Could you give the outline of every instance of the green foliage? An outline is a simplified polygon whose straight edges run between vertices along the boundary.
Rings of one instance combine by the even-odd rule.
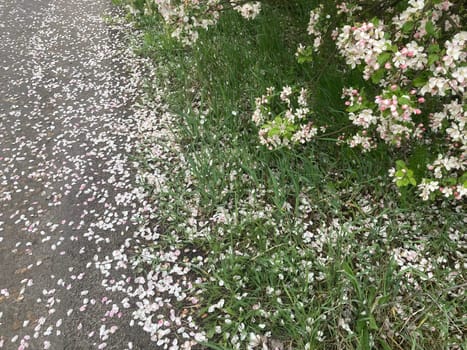
[[[403,33],[408,34],[412,32],[414,30],[415,24],[413,21],[406,21],[402,27],[402,29]]]
[[[396,163],[396,170],[395,174],[396,184],[399,187],[405,187],[409,185],[417,186],[417,182],[414,177],[414,173],[413,170],[409,169],[405,163],[405,162],[401,160],[397,160]]]
[[[304,349],[307,342],[311,349],[440,349],[455,341],[454,332],[466,310],[462,302],[452,298],[449,288],[454,288],[460,280],[449,277],[457,271],[450,265],[435,267],[436,278],[424,279],[418,270],[406,272],[393,260],[397,249],[418,249],[420,242],[426,242],[426,257],[456,258],[456,245],[451,239],[453,232],[462,228],[461,216],[447,208],[432,211],[406,190],[401,201],[388,180],[386,169],[395,162],[396,185],[404,190],[417,185],[424,176],[426,160],[431,157],[423,147],[414,150],[405,163],[386,145],[379,145],[375,151],[363,157],[359,151],[331,142],[323,142],[271,152],[257,145],[257,130],[251,120],[255,99],[271,86],[282,86],[295,83],[307,86],[313,93],[313,111],[319,124],[335,127],[327,134],[328,139],[339,137],[339,129],[351,128],[341,96],[343,86],[366,86],[361,92],[364,102],[348,108],[348,113],[366,109],[365,90],[371,92],[371,84],[362,80],[359,74],[343,74],[341,61],[336,57],[315,57],[309,48],[295,58],[296,47],[306,39],[307,14],[316,4],[306,0],[292,2],[273,0],[264,4],[263,13],[253,21],[245,21],[236,13],[226,13],[217,26],[200,34],[198,45],[188,50],[170,39],[155,15],[138,18],[145,33],[140,52],[158,60],[158,79],[169,92],[163,97],[179,118],[176,133],[187,169],[179,168],[175,157],[166,166],[173,170],[166,182],[167,189],[158,193],[158,220],[166,230],[157,244],[194,246],[207,257],[200,266],[193,262],[194,270],[204,278],[200,300],[201,307],[193,313],[209,336],[209,342],[202,347],[217,349],[232,349],[226,333],[235,334],[242,324],[249,333],[270,332],[272,338],[293,349]],[[294,128],[278,110],[271,108],[270,137],[282,130],[292,133]],[[397,47],[390,47],[377,58],[380,64],[387,62]],[[224,224],[213,222],[220,209],[233,219]],[[220,299],[226,300],[223,309],[211,314],[205,311]],[[412,104],[402,93],[396,91],[400,103]],[[193,219],[193,211],[197,212],[195,228],[186,223]],[[442,55],[438,46],[430,49],[432,55]],[[303,238],[307,230],[314,238],[308,242]],[[266,316],[257,309],[259,305],[270,314]],[[281,294],[268,293],[268,286]],[[467,184],[467,174],[458,179]],[[216,332],[216,326],[222,327],[222,333]],[[437,306],[429,301],[432,295]]]
[[[383,65],[392,58],[391,53],[387,52],[383,52],[378,56],[377,61],[380,65]]]
[[[465,173],[459,178],[459,183],[463,184],[464,187],[467,188],[467,172],[463,172]]]
[[[298,63],[302,64],[307,63],[311,63],[313,60],[313,48],[311,47],[307,47],[299,53],[297,59]]]

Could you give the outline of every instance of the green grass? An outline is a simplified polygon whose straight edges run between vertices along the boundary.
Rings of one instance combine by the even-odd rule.
[[[295,61],[294,53],[298,43],[306,40],[305,31],[309,6],[308,1],[297,1],[297,7],[264,6],[262,15],[253,21],[246,21],[234,13],[225,14],[217,26],[201,34],[198,45],[188,50],[170,39],[156,16],[139,18],[138,23],[145,33],[139,51],[157,61],[159,80],[170,93],[165,97],[172,112],[179,116],[176,133],[186,164],[164,164],[171,174],[166,189],[156,194],[159,205],[158,219],[169,234],[165,235],[166,245],[195,246],[204,253],[203,265],[193,262],[192,266],[203,278],[200,308],[195,315],[209,335],[209,346],[215,349],[235,349],[235,338],[240,349],[246,349],[250,333],[268,336],[268,343],[279,342],[287,349],[429,349],[467,348],[462,336],[465,326],[466,303],[464,291],[465,277],[462,262],[465,252],[463,209],[437,203],[433,206],[422,202],[410,190],[399,194],[387,177],[387,170],[395,160],[390,149],[383,146],[371,153],[363,155],[357,151],[324,140],[289,150],[269,151],[259,145],[256,128],[251,120],[255,97],[264,93],[267,87],[294,84],[308,85],[313,92],[315,110],[320,122],[331,125],[330,132],[348,125],[340,95],[343,86],[352,85],[356,78],[340,74],[338,61],[300,65]],[[207,311],[222,298],[225,304],[213,312]],[[398,265],[394,256],[406,256],[405,264]]]

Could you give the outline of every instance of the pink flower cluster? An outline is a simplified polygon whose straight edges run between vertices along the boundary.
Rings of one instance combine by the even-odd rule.
[[[346,25],[341,28],[340,33],[337,38],[336,44],[341,55],[345,58],[346,62],[352,69],[363,63],[365,64],[365,69],[364,78],[369,79],[372,73],[380,68],[380,65],[377,59],[379,55],[387,49],[388,45],[391,45],[391,41],[386,39],[383,22],[376,25],[370,22],[371,23],[364,23],[358,26],[354,26]]]
[[[362,89],[352,87],[344,89],[343,96],[350,121],[359,129],[356,134],[348,136],[347,141],[351,147],[361,147],[365,153],[382,141],[398,148],[410,149],[412,144],[424,145],[430,153],[434,153],[435,158],[427,161],[427,172],[424,178],[417,179],[421,198],[428,199],[440,195],[448,198],[461,199],[467,195],[467,130],[466,125],[467,113],[465,104],[467,77],[467,32],[461,30],[461,19],[456,12],[459,5],[446,0],[431,2],[423,0],[409,0],[407,8],[397,15],[394,8],[388,8],[381,19],[374,18],[366,22],[355,22],[355,18],[360,18],[365,6],[360,1],[349,1],[337,5],[337,15],[343,25],[335,28],[329,40],[334,40],[339,53],[350,70],[360,69],[363,78],[374,85],[377,92],[372,96],[365,96]],[[309,32],[314,38],[323,36],[316,28],[322,27],[322,6],[311,12]],[[310,53],[302,44],[297,52],[298,57]],[[315,46],[313,51],[319,51],[319,45]]]

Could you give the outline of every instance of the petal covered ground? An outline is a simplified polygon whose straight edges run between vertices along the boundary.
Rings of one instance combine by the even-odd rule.
[[[130,158],[141,136],[140,118],[145,114],[135,112],[134,103],[140,97],[142,81],[148,76],[147,61],[135,57],[124,40],[125,24],[110,30],[103,22],[103,14],[112,10],[107,1],[22,0],[12,2],[0,1],[0,315],[0,349],[140,349],[159,348],[140,327],[134,327],[134,304],[130,298],[139,296],[134,292],[129,253],[138,243],[139,233],[149,230],[141,224],[150,207],[145,200],[145,193],[135,182],[137,172]]]

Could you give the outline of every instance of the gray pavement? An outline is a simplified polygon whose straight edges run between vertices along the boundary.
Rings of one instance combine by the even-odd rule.
[[[110,3],[104,0],[0,0],[0,349],[144,349],[157,348],[140,327],[132,326],[132,308],[122,301],[125,296],[110,292],[103,285],[132,282],[126,268],[112,271],[117,276],[102,274],[96,267],[102,266],[124,242],[130,240],[136,227],[133,220],[141,210],[143,196],[134,185],[135,172],[129,159],[135,135],[130,106],[133,101],[135,90],[126,73],[128,62],[123,62],[119,52],[125,45],[117,34],[102,23],[101,15],[109,9]]]

